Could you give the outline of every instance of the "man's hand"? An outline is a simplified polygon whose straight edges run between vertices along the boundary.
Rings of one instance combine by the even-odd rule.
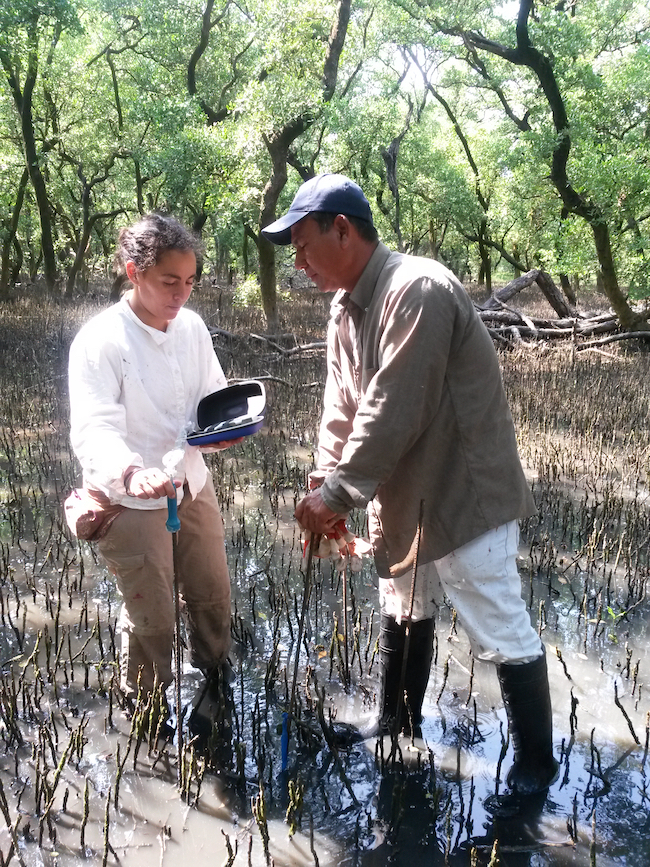
[[[323,500],[320,489],[316,489],[303,498],[298,504],[295,511],[295,518],[304,529],[316,534],[324,534],[333,532],[335,524],[347,515],[332,511]]]
[[[128,495],[140,499],[159,499],[163,497],[176,497],[176,489],[183,483],[179,480],[171,481],[169,477],[163,470],[155,468],[137,470],[125,479],[125,487]]]

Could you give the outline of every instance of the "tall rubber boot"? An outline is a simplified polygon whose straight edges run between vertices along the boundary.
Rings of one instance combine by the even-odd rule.
[[[233,696],[230,684],[234,677],[230,663],[226,660],[216,664],[209,670],[204,671],[206,679],[199,689],[194,700],[188,723],[188,728],[196,750],[211,759],[213,765],[227,766],[232,758],[232,724]]]
[[[435,627],[435,622],[432,618],[411,623],[408,656],[405,680],[405,691],[407,703],[406,714],[403,718],[403,725],[419,727],[423,721],[422,712],[422,707],[428,683],[433,655],[433,647]]]
[[[411,733],[411,726],[416,730],[422,722],[422,707],[428,681],[433,653],[434,620],[430,619],[411,623],[408,653],[403,689],[406,696],[406,706],[400,691],[406,640],[406,623],[398,623],[393,617],[381,614],[379,641],[379,694],[377,715],[366,725],[360,728],[346,723],[337,723],[335,729],[335,739],[338,746],[346,747],[365,739],[393,733],[399,717],[399,730]]]
[[[379,721],[382,729],[392,731],[398,723],[400,731],[411,732],[411,727],[419,727],[422,721],[422,707],[430,672],[433,649],[434,619],[418,621],[410,623],[410,632],[402,695],[400,695],[404,655],[406,651],[406,622],[397,623],[395,619],[387,615],[382,615],[379,640],[380,662],[380,712]]]
[[[403,691],[406,695],[406,705],[404,701],[404,694],[400,694],[404,656],[406,648],[406,622],[399,623],[391,616],[382,614],[378,644],[379,649],[380,682],[378,716],[361,732],[364,738],[375,737],[381,734],[394,733],[395,726],[410,733],[411,727],[418,727],[422,721],[422,707],[428,681],[433,651],[434,619],[411,622]]]
[[[553,755],[552,734],[552,713],[545,651],[541,656],[531,662],[523,664],[502,664],[497,666],[497,673],[508,720],[510,737],[513,745],[514,761],[506,779],[509,791],[502,795],[491,796],[484,804],[493,815],[512,816],[526,809],[531,797],[542,795],[558,778],[559,766]]]

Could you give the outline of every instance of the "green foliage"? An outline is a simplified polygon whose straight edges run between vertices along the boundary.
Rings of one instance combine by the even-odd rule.
[[[514,9],[474,0],[451,6],[436,0],[353,4],[334,97],[324,104],[322,70],[336,4],[256,0],[244,6],[225,3],[213,6],[207,45],[195,64],[195,94],[188,91],[188,64],[199,44],[205,4],[196,0],[170,4],[164,0],[15,0],[0,7],[0,122],[5,133],[0,143],[0,241],[8,236],[16,189],[24,167],[20,123],[12,86],[22,87],[29,64],[36,62],[33,114],[38,157],[53,215],[55,240],[63,263],[83,236],[84,221],[93,220],[86,261],[106,266],[117,225],[132,219],[140,209],[170,208],[189,223],[206,216],[208,253],[235,270],[243,268],[244,226],[249,226],[248,265],[257,260],[250,235],[257,230],[260,202],[271,170],[265,141],[295,117],[309,118],[306,130],[293,144],[292,163],[306,171],[343,171],[358,180],[369,195],[383,239],[415,252],[438,255],[460,269],[476,270],[479,234],[490,239],[495,266],[506,251],[527,267],[538,266],[592,280],[597,268],[593,240],[580,219],[566,215],[548,174],[557,140],[537,77],[529,70],[488,52],[469,53],[460,31],[476,32],[511,49],[515,44]],[[599,208],[609,228],[618,275],[632,297],[647,297],[650,211],[650,13],[641,0],[587,0],[577,6],[540,5],[530,23],[533,44],[551,60],[570,123],[571,149],[568,167],[572,184]],[[15,235],[29,268],[39,262],[39,226],[33,194],[27,193]],[[399,210],[389,186],[382,150],[398,139]],[[277,207],[286,209],[302,177],[291,167]],[[249,280],[242,298],[254,298]]]
[[[80,30],[76,4],[71,0],[11,0],[10,4],[6,2],[0,6],[0,44],[11,46],[15,49],[21,47],[18,42],[21,38],[21,34],[33,32],[39,35],[46,33],[47,28],[57,26],[63,29]]]
[[[235,288],[233,296],[233,306],[240,309],[251,307],[261,308],[261,301],[260,286],[256,276],[250,275],[239,282]]]

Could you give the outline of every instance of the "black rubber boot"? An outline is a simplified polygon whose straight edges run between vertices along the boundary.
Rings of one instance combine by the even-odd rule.
[[[546,657],[545,653],[528,664],[502,664],[497,666],[497,673],[508,720],[510,736],[514,751],[514,762],[507,776],[508,792],[488,798],[485,803],[486,809],[497,816],[511,817],[527,809],[528,800],[545,792],[558,778],[559,766],[553,755],[552,736],[552,712],[549,689]]]
[[[231,755],[233,698],[230,684],[233,678],[232,668],[226,660],[207,672],[205,680],[197,692],[188,723],[188,728],[197,751],[207,754],[217,763],[222,764]]]
[[[364,739],[386,734],[411,733],[412,728],[416,732],[422,721],[422,707],[428,681],[433,651],[434,619],[411,622],[404,681],[402,690],[402,673],[406,642],[407,622],[399,623],[392,617],[382,613],[378,645],[379,651],[380,685],[377,717],[367,726],[360,730],[360,736]],[[406,705],[403,699],[406,694]]]
[[[169,721],[170,713],[164,690],[156,682],[153,692],[144,695],[140,692],[135,700],[131,696],[125,700],[125,715],[131,722],[131,733],[147,741],[152,747],[158,739],[170,741],[174,738],[175,730]]]
[[[409,734],[417,732],[422,721],[422,706],[428,682],[433,651],[434,623],[432,619],[410,623],[410,632],[402,696],[398,695],[401,684],[404,654],[406,650],[406,623],[397,624],[392,618],[382,615],[382,629],[389,645],[385,650],[386,676],[384,680],[384,693],[381,708],[382,722],[392,732],[398,734],[403,731]],[[391,640],[395,641],[397,647],[390,644]]]

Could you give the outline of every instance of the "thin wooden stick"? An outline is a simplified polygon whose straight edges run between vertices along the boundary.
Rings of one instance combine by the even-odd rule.
[[[182,649],[181,634],[180,595],[177,565],[177,531],[172,533],[173,566],[174,577],[175,634],[174,641],[175,667],[175,694],[177,725],[177,749],[178,753],[177,770],[177,784],[180,792],[182,790],[183,778],[183,754],[184,750],[181,701],[181,693]]]
[[[349,686],[349,665],[348,642],[348,621],[347,610],[348,596],[347,587],[348,571],[344,561],[344,567],[342,572],[343,584],[343,624],[344,646],[344,659],[345,681],[346,690]]]
[[[304,578],[304,584],[302,605],[297,642],[291,691],[289,709],[288,726],[290,725],[291,717],[295,710],[296,687],[297,681],[300,651],[304,633],[304,626],[311,590],[311,575],[314,553],[318,548],[321,538],[320,534],[312,534],[310,540]]]

